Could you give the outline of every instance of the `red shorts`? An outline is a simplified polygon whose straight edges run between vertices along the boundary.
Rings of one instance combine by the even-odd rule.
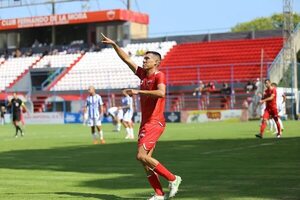
[[[150,123],[146,123],[140,127],[138,138],[138,147],[143,146],[145,150],[149,151],[155,147],[156,143],[163,132],[165,128],[165,125],[159,122],[148,122]]]
[[[271,108],[267,108],[264,110],[263,119],[269,119],[274,117],[278,117],[278,112],[277,108],[273,108],[269,109]]]

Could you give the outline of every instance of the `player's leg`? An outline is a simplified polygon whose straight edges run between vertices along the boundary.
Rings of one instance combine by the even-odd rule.
[[[126,135],[125,139],[132,139],[130,124],[129,114],[130,113],[126,112],[123,117],[123,118],[122,122],[124,126],[126,131]]]
[[[133,113],[131,110],[128,115],[128,120],[127,118],[130,134],[130,139],[134,139],[134,135],[133,122],[132,117],[133,119]]]
[[[278,116],[278,120],[281,128],[281,133],[284,129],[284,127],[280,116]]]
[[[125,127],[126,134],[125,139],[130,139],[130,129],[128,123],[128,122],[123,120],[122,122],[124,127]]]
[[[130,137],[130,139],[134,139],[134,132],[132,119],[129,123]]]
[[[18,132],[20,131],[21,136],[23,136],[23,131],[20,126],[19,124],[20,120],[20,116],[21,118],[20,114],[14,114],[13,117],[13,123],[15,127],[16,131],[15,137],[18,137]]]
[[[278,113],[277,108],[273,108],[275,109],[272,109],[271,113],[276,124],[277,128],[277,136],[278,138],[281,137],[281,127],[279,121]]]
[[[270,130],[273,134],[278,132],[277,129],[276,123],[275,122],[273,118],[271,118],[268,120],[270,123]]]
[[[169,186],[170,190],[169,197],[174,197],[175,195],[178,191],[179,186],[181,183],[181,177],[177,176],[176,176],[172,173],[163,165],[157,160],[153,158],[154,157],[148,155],[148,151],[150,151],[145,148],[145,145],[141,145],[143,146],[139,146],[138,150],[137,159],[144,165],[148,167],[154,172],[163,177],[167,180],[169,181]]]
[[[269,118],[271,119],[268,119],[267,124],[269,125],[269,129],[272,133],[273,130],[275,130],[275,125],[276,127],[275,122],[273,119],[274,118]]]
[[[19,127],[18,128],[18,123],[14,118],[13,120],[13,124],[15,128],[15,137],[18,137]]]
[[[100,141],[101,144],[105,144],[104,136],[101,124],[100,123],[100,126],[98,122],[97,129],[99,135]]]
[[[152,170],[146,165],[143,164],[147,177],[148,180],[150,184],[154,190],[155,191],[155,195],[151,198],[154,199],[164,199],[164,194],[159,178],[158,174]],[[152,157],[152,156],[154,149],[153,147],[148,153],[148,155]]]
[[[261,124],[260,129],[260,133],[255,135],[256,137],[261,138],[263,137],[264,131],[267,125],[267,120],[268,120],[270,115],[268,110],[265,110],[263,115]]]
[[[94,124],[90,124],[92,122],[89,122],[90,128],[91,126],[91,133],[93,141],[93,144],[98,144],[97,133],[96,133]]]

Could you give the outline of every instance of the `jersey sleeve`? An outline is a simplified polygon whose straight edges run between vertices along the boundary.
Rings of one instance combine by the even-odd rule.
[[[166,86],[166,81],[165,74],[161,72],[159,72],[156,77],[156,82],[157,86],[159,84],[165,84]]]
[[[276,97],[277,92],[275,88],[274,87],[271,94],[272,96],[272,94]]]
[[[138,67],[136,71],[135,75],[139,77],[140,80],[141,78],[141,80],[145,78],[146,77],[146,73],[144,69],[140,67]]]

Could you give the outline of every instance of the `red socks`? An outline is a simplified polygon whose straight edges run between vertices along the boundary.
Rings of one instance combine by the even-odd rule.
[[[263,136],[264,131],[267,125],[265,121],[263,120],[261,124],[260,131],[260,135]]]
[[[158,174],[162,176],[169,181],[174,181],[176,178],[170,171],[166,169],[163,165],[159,163],[155,168],[154,171]]]
[[[153,174],[152,174],[147,177],[150,184],[153,188],[156,194],[156,195],[163,196],[164,194],[161,184],[159,180],[159,177],[158,176],[154,171]]]

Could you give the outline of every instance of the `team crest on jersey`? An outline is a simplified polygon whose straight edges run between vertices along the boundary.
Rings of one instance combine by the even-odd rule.
[[[19,105],[19,103],[15,103],[15,106],[18,107]]]
[[[147,82],[147,86],[148,85],[153,83],[153,80],[148,80]]]

